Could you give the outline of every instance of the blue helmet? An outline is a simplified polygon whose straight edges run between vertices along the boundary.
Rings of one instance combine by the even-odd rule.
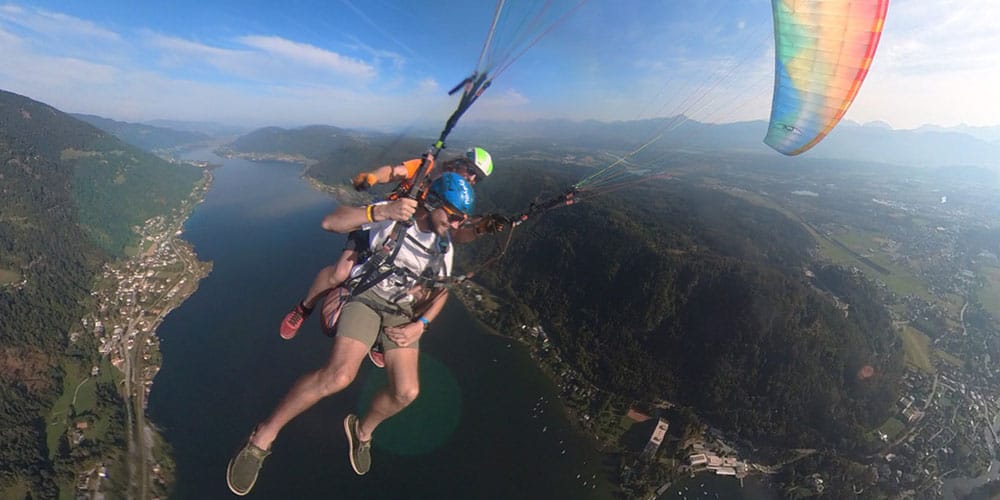
[[[471,215],[474,208],[476,196],[471,184],[462,176],[453,172],[445,172],[431,184],[429,201],[433,203],[442,201],[454,209],[466,215]]]

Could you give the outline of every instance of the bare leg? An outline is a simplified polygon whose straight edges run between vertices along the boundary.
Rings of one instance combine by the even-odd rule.
[[[353,250],[345,250],[341,255],[338,261],[335,265],[325,267],[317,274],[302,303],[302,304],[311,309],[315,307],[316,302],[318,298],[330,290],[339,286],[348,278],[349,274],[357,259],[357,252]]]
[[[354,380],[361,363],[370,348],[358,340],[346,337],[336,337],[329,360],[325,366],[298,379],[278,406],[266,420],[259,425],[253,437],[253,444],[267,451],[282,428],[295,417],[312,406],[321,399],[343,390]]]
[[[386,369],[389,383],[375,395],[367,413],[360,421],[358,432],[358,437],[363,441],[368,441],[377,426],[387,419],[401,411],[415,400],[419,393],[418,358],[419,350],[412,348],[398,348],[389,350],[385,353]]]

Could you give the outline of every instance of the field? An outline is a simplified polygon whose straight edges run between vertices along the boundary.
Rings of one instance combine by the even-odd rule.
[[[28,485],[24,480],[16,480],[14,484],[6,489],[0,488],[0,498],[9,499],[15,499],[30,498],[28,495],[29,492]]]
[[[934,300],[924,283],[908,269],[892,262],[889,253],[881,248],[886,239],[878,234],[856,229],[847,230],[839,234],[827,236],[787,209],[768,199],[752,193],[740,193],[736,195],[755,204],[777,210],[787,216],[790,220],[799,221],[808,232],[812,235],[824,257],[835,264],[847,266],[854,266],[862,270],[870,279],[883,281],[889,289],[901,296],[911,295],[918,296],[927,300]],[[997,277],[1000,279],[1000,269]]]
[[[5,269],[0,268],[0,286],[15,283],[21,280],[21,275],[16,271]]]
[[[935,356],[959,369],[964,368],[964,361],[957,357],[940,349],[936,349],[932,352]]]
[[[895,418],[889,418],[880,426],[878,430],[887,435],[889,442],[896,438],[899,434],[905,430],[905,424],[901,421]]]
[[[899,295],[914,295],[929,300],[934,299],[922,281],[909,270],[892,262],[889,254],[881,249],[881,237],[873,233],[853,229],[843,233],[828,237],[815,235],[822,239],[821,245],[822,253],[838,264],[853,265],[862,270],[870,279],[883,281],[889,289]]]
[[[929,345],[929,338],[921,331],[908,325],[904,325],[901,329],[899,333],[903,343],[905,362],[915,367],[928,373],[934,373],[935,369],[931,363]]]
[[[1000,268],[992,266],[988,266],[980,268],[980,272],[985,278],[984,286],[978,290],[977,295],[978,301],[995,320],[1000,320]]]
[[[54,456],[58,449],[59,438],[66,433],[70,423],[70,405],[77,415],[96,411],[97,399],[96,389],[98,381],[113,381],[113,372],[115,368],[106,362],[101,363],[100,374],[96,377],[90,377],[90,366],[85,367],[78,364],[70,358],[64,365],[63,393],[54,403],[46,418],[46,432],[48,449],[50,458]],[[107,427],[106,419],[97,418],[84,434],[89,438],[99,438],[103,435]]]

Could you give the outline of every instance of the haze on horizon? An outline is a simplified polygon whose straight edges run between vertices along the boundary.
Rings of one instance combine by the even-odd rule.
[[[0,87],[72,112],[137,122],[161,119],[220,122],[245,126],[327,124],[350,127],[396,129],[444,121],[455,106],[445,92],[473,71],[494,9],[490,4],[427,0],[421,3],[296,0],[282,3],[178,0],[167,5],[136,5],[119,0],[86,4],[61,0],[0,3],[0,50],[6,62],[0,66]],[[595,119],[605,121],[645,119],[682,113],[700,121],[719,123],[768,118],[773,80],[773,49],[770,1],[762,0],[700,1],[652,6],[641,0],[592,0],[583,4],[498,78],[463,120]],[[1000,34],[991,21],[1000,18],[1000,3],[989,0],[948,1],[892,0],[880,47],[864,86],[845,119],[861,123],[880,121],[902,130],[927,124],[987,126],[1000,125]],[[554,8],[570,9],[575,1],[557,0]]]

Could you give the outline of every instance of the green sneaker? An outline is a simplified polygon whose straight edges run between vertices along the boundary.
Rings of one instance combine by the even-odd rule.
[[[248,494],[255,484],[264,459],[270,454],[270,450],[263,450],[252,443],[253,433],[249,440],[230,461],[227,468],[227,484],[234,494],[241,496]]]
[[[350,449],[349,454],[351,465],[355,472],[359,475],[363,475],[369,471],[371,466],[371,440],[365,441],[361,441],[358,435],[359,418],[353,414],[349,414],[344,421],[344,426]]]

